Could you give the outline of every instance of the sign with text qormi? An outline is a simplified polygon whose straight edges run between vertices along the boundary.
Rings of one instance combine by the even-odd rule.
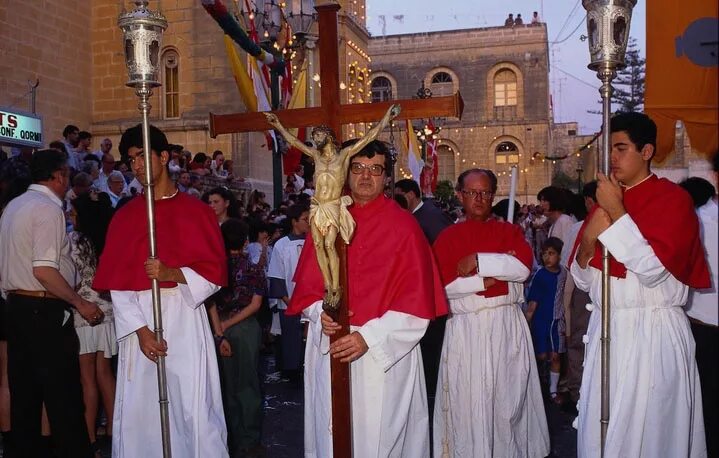
[[[14,110],[10,110],[0,107],[0,143],[28,146],[37,148],[42,147],[43,143],[42,138],[42,120],[39,116]]]

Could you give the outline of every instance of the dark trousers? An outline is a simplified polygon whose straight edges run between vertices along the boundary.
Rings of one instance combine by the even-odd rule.
[[[425,334],[420,341],[420,346],[422,354],[423,366],[426,384],[429,412],[430,425],[432,425],[433,411],[437,382],[447,316],[442,316],[430,321]]]
[[[259,350],[261,339],[261,329],[255,317],[250,317],[226,330],[225,335],[232,348],[232,356],[219,358],[224,390],[223,396],[225,415],[228,433],[230,456],[234,458],[242,457],[246,449],[260,444],[262,419],[262,398],[258,368],[259,364]]]
[[[93,456],[86,427],[79,366],[79,345],[71,314],[63,326],[64,312],[69,306],[62,300],[28,297],[11,294],[8,299],[8,377],[11,399],[11,423],[19,458],[43,458],[39,449],[42,405],[45,404],[57,455],[61,458],[84,458]]]
[[[691,328],[696,344],[696,357],[701,386],[703,410],[708,458],[719,457],[719,437],[717,433],[719,429],[719,399],[717,391],[719,384],[719,365],[716,358],[719,345],[719,328],[692,322]]]
[[[303,363],[303,346],[302,342],[303,336],[303,326],[300,320],[300,316],[286,316],[283,309],[279,311],[281,331],[281,352],[282,358],[280,367],[284,371],[301,371]]]

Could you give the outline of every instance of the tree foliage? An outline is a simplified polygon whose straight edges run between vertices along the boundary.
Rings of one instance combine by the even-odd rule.
[[[625,59],[626,66],[624,69],[617,71],[617,75],[612,84],[614,89],[611,100],[614,113],[620,112],[643,111],[644,105],[645,81],[646,59],[642,58],[635,38],[630,37],[627,48]],[[602,114],[601,110],[588,110],[589,113],[596,114]],[[601,99],[597,102],[601,105]]]

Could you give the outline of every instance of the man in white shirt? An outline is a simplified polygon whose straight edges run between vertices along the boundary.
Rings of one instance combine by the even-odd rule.
[[[65,154],[54,149],[40,150],[33,155],[30,166],[33,183],[26,192],[9,203],[0,219],[0,285],[7,296],[8,344],[8,373],[11,397],[11,420],[18,456],[39,456],[41,405],[45,404],[54,442],[59,456],[89,458],[93,456],[86,427],[79,368],[78,342],[69,308],[74,306],[92,326],[102,322],[103,314],[97,305],[87,301],[75,292],[75,270],[70,257],[62,201],[67,190],[70,172]]]
[[[72,168],[78,170],[80,165],[76,157],[76,153],[79,141],[79,127],[72,125],[67,125],[63,131],[63,138],[62,143],[64,144],[68,159],[68,165]]]
[[[706,437],[708,456],[719,456],[719,443],[717,436],[710,432],[719,430],[719,416],[717,410],[719,403],[717,392],[719,385],[719,367],[716,362],[716,351],[719,340],[719,299],[717,291],[719,284],[719,209],[716,190],[714,194],[703,204],[696,209],[699,218],[701,235],[710,272],[712,287],[704,289],[692,289],[685,309],[689,318],[692,333],[696,342],[696,357],[702,391],[702,399]],[[719,183],[719,152],[712,158],[715,183]]]
[[[303,351],[302,338],[302,327],[299,316],[285,316],[284,311],[286,310],[294,289],[295,283],[293,278],[309,227],[309,208],[298,204],[288,208],[287,216],[291,225],[291,232],[286,236],[278,240],[275,244],[268,268],[268,276],[270,284],[269,297],[279,299],[278,303],[281,331],[281,368],[284,374],[292,381],[299,382],[302,376]]]

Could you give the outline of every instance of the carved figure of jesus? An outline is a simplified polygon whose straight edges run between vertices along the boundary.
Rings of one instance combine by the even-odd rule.
[[[333,311],[338,308],[341,297],[339,258],[335,247],[335,243],[338,233],[348,245],[355,229],[355,223],[347,208],[352,202],[351,196],[342,195],[351,158],[377,137],[400,112],[400,105],[392,105],[388,110],[380,122],[355,143],[338,151],[335,134],[327,126],[319,126],[312,129],[311,137],[317,149],[308,146],[286,130],[275,114],[265,113],[268,123],[284,137],[288,143],[312,158],[315,163],[315,193],[311,200],[310,215],[310,226],[319,266],[323,277],[325,289],[324,308]]]

